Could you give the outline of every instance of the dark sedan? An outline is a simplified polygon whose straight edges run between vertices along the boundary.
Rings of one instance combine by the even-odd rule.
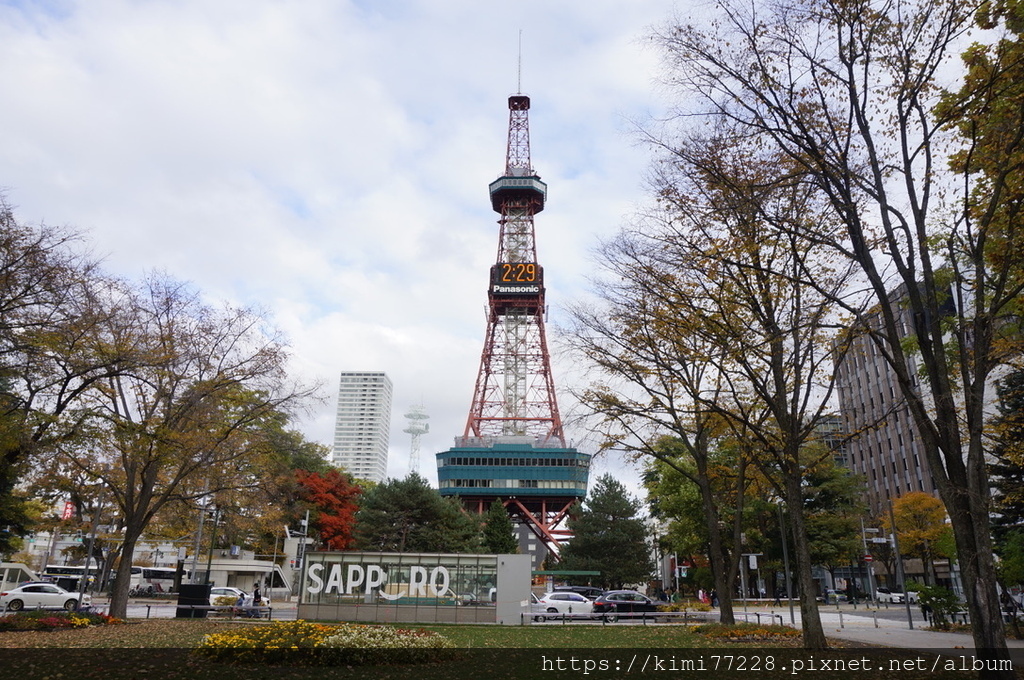
[[[657,602],[638,592],[630,590],[607,591],[593,602],[593,614],[609,622],[614,622],[620,617],[629,617],[657,611],[661,603]]]

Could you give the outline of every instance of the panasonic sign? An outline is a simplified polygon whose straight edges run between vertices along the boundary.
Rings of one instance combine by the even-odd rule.
[[[541,292],[541,289],[539,285],[503,285],[495,284],[492,288],[492,292],[496,293],[515,294],[519,295],[528,294],[537,294]]]

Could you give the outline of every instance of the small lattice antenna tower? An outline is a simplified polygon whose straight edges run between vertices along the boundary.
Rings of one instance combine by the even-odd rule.
[[[404,415],[407,420],[407,427],[402,431],[411,435],[409,472],[418,474],[419,470],[419,464],[420,442],[421,436],[429,431],[429,424],[425,422],[430,417],[426,414],[423,405],[412,406],[409,412]]]

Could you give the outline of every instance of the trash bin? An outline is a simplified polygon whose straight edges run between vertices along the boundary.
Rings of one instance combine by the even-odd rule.
[[[179,589],[176,613],[176,618],[206,618],[209,609],[212,584],[182,584]]]

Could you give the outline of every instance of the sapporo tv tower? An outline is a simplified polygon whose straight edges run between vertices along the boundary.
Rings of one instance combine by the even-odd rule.
[[[500,215],[497,261],[491,268],[488,295],[488,324],[473,399],[463,437],[457,437],[454,448],[436,455],[440,494],[459,497],[466,508],[477,513],[486,512],[492,502],[502,502],[515,523],[527,526],[556,558],[562,541],[570,536],[564,525],[572,504],[586,495],[590,456],[567,447],[557,405],[545,333],[545,295],[543,269],[538,262],[533,217],[544,209],[547,188],[531,165],[528,118],[530,98],[522,94],[509,96],[509,127],[505,173],[489,185],[492,208]]]

